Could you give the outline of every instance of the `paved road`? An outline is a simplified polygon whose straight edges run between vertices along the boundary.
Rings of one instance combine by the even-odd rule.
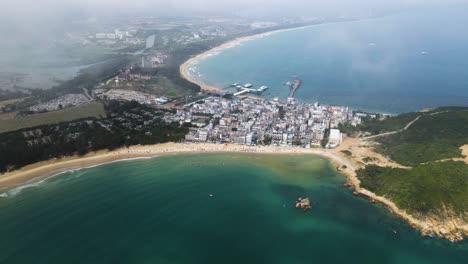
[[[341,163],[352,169],[354,171],[357,169],[350,163],[346,160],[326,150],[325,151],[332,159],[336,160]]]

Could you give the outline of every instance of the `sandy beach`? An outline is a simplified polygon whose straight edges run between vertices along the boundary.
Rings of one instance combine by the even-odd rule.
[[[221,51],[228,48],[238,45],[243,42],[264,37],[272,34],[294,30],[302,29],[314,26],[315,25],[307,25],[309,26],[304,26],[292,28],[271,31],[263,33],[234,39],[214,48],[200,54],[190,59],[183,63],[180,67],[180,72],[181,76],[187,80],[200,86],[202,90],[207,92],[210,91],[218,91],[222,89],[218,87],[209,86],[202,83],[192,77],[189,72],[189,68],[191,64],[202,58]]]
[[[364,142],[357,139],[347,138],[339,148],[334,150],[327,150],[319,148],[308,149],[291,147],[255,146],[212,144],[192,144],[172,143],[144,146],[135,146],[109,151],[100,151],[80,157],[76,156],[49,160],[29,165],[19,170],[0,175],[0,188],[13,188],[33,181],[37,181],[63,172],[124,160],[156,157],[164,155],[207,153],[222,153],[226,152],[241,153],[312,155],[318,155],[328,159],[346,176],[356,195],[367,197],[372,202],[376,201],[384,205],[394,214],[402,218],[415,228],[419,229],[423,235],[432,235],[449,239],[453,241],[459,241],[463,239],[462,233],[468,237],[468,223],[462,219],[457,218],[439,219],[435,217],[427,217],[423,218],[414,216],[399,208],[390,200],[362,188],[355,171],[365,166],[364,158],[369,157],[373,159],[369,164],[409,169],[397,163],[388,160],[372,150],[372,142]],[[310,27],[313,25],[273,31],[235,39],[196,56],[188,60],[180,66],[180,74],[185,79],[200,86],[203,91],[217,91],[221,88],[204,85],[191,77],[189,73],[190,65],[201,58],[246,41],[267,36],[271,34]],[[468,144],[461,148],[463,153],[468,157]],[[350,157],[343,154],[343,150],[351,151],[354,155]],[[461,160],[468,161],[467,158]]]
[[[223,145],[225,144],[194,144],[172,143],[164,143],[164,144],[141,146],[135,146],[109,151],[104,150],[88,154],[84,156],[75,156],[58,159],[53,159],[29,165],[18,170],[0,175],[0,188],[10,188],[16,186],[35,180],[46,177],[66,171],[98,165],[122,160],[142,158],[155,157],[163,155],[172,155],[177,154],[229,152],[250,153],[279,154],[304,154],[319,155],[330,158],[335,156],[322,149],[311,149],[263,146]]]
[[[120,161],[135,159],[156,157],[164,155],[190,154],[201,153],[248,153],[271,154],[314,155],[318,155],[329,159],[336,167],[342,173],[347,177],[348,181],[352,186],[356,195],[360,195],[366,197],[371,201],[376,201],[386,206],[393,213],[404,219],[412,226],[420,230],[423,235],[432,235],[446,238],[454,241],[458,241],[464,239],[461,234],[468,235],[468,226],[466,222],[461,219],[454,218],[441,220],[434,218],[430,218],[420,219],[407,213],[403,210],[399,209],[392,201],[384,197],[379,196],[367,190],[360,187],[360,183],[356,173],[356,168],[353,161],[345,158],[339,150],[327,150],[319,148],[313,148],[307,149],[295,147],[251,146],[238,145],[210,144],[205,143],[201,144],[165,143],[163,144],[144,146],[136,146],[109,151],[101,151],[80,157],[76,156],[59,159],[54,159],[29,165],[19,170],[0,175],[0,188],[13,188],[67,171]]]

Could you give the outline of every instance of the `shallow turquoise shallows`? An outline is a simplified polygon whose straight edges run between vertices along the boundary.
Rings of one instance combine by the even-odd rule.
[[[324,24],[304,29],[274,34],[263,38],[245,42],[240,45],[223,51],[216,55],[207,57],[192,65],[192,76],[205,84],[225,87],[232,83],[252,83],[257,88],[265,84],[271,89],[263,96],[287,98],[289,87],[282,85],[297,76],[303,80],[303,85],[296,94],[296,98],[305,102],[319,102],[328,104],[343,105],[358,109],[395,113],[412,111],[427,107],[457,105],[468,106],[468,34],[466,28],[468,24],[468,5],[455,10],[437,10],[415,11],[381,18],[352,22]]]
[[[242,154],[208,154],[204,155],[180,155],[160,157],[149,160],[126,161],[63,174],[27,188],[8,192],[9,198],[0,198],[0,263],[30,264],[77,263],[214,263],[369,263],[398,264],[465,263],[468,258],[468,243],[452,244],[441,239],[423,238],[406,224],[393,216],[384,208],[352,195],[350,190],[340,187],[345,180],[325,159],[313,156],[285,156]],[[313,209],[307,212],[294,209],[294,201],[298,196],[310,197]]]

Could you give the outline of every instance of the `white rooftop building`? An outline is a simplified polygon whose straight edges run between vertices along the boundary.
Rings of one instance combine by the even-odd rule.
[[[338,145],[342,143],[342,133],[337,129],[331,129],[330,132],[329,142],[331,142]]]
[[[329,141],[326,146],[326,148],[328,148],[333,149],[338,147],[342,142],[342,133],[337,129],[331,129],[330,132]]]

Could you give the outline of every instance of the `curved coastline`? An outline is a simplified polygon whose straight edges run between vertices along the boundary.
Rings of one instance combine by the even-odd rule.
[[[434,217],[428,217],[421,219],[409,214],[404,210],[399,208],[394,202],[387,198],[378,195],[360,186],[360,181],[357,177],[356,170],[344,157],[338,157],[341,155],[337,152],[333,153],[323,150],[313,154],[323,156],[329,159],[334,163],[344,165],[347,167],[339,171],[345,175],[355,191],[355,194],[363,196],[372,201],[378,202],[388,208],[390,212],[403,219],[414,228],[418,229],[423,236],[435,236],[448,239],[453,242],[463,240],[464,236],[468,236],[468,224],[462,219],[457,218],[441,219]],[[180,75],[187,80],[200,86],[203,92],[220,91],[222,88],[206,85],[192,77],[189,72],[189,66],[198,60],[229,47],[240,44],[242,42],[267,36],[271,34],[276,33],[306,28],[313,26],[312,24],[308,26],[272,31],[250,36],[234,39],[189,59],[180,66]]]
[[[0,174],[0,189],[16,187],[36,180],[40,180],[68,171],[76,170],[110,163],[114,162],[156,157],[164,155],[205,153],[219,153],[223,152],[238,153],[282,154],[303,154],[317,155],[329,158],[334,157],[337,162],[342,162],[341,159],[322,149],[311,149],[265,146],[257,146],[251,147],[240,145],[232,145],[201,143],[193,143],[189,144],[179,143],[164,143],[155,145],[141,146],[132,146],[128,148],[122,148],[110,151],[105,150],[92,153],[82,156],[74,156],[57,159],[53,159],[28,165],[18,170],[2,174]]]
[[[136,146],[109,151],[100,151],[95,153],[91,153],[82,157],[77,156],[51,160],[29,165],[19,170],[0,175],[0,189],[5,193],[4,189],[10,189],[19,188],[23,185],[31,184],[65,172],[87,168],[120,161],[141,159],[146,158],[152,158],[164,155],[207,153],[248,153],[269,154],[314,155],[323,157],[329,159],[347,179],[355,191],[355,194],[363,196],[372,201],[376,201],[382,204],[388,208],[390,212],[403,219],[416,229],[420,230],[421,234],[425,236],[431,235],[436,236],[454,241],[460,241],[464,238],[460,234],[468,235],[468,225],[461,220],[455,219],[448,219],[440,220],[431,218],[419,219],[409,214],[405,211],[399,208],[391,200],[387,199],[360,187],[360,182],[357,177],[356,170],[352,164],[335,152],[322,149],[308,149],[293,147],[251,146],[236,145],[210,144],[206,143],[200,144],[166,143],[162,144],[145,146]]]
[[[459,219],[418,218],[397,207],[395,203],[385,197],[380,196],[361,187],[356,172],[356,168],[344,157],[337,151],[330,151],[323,149],[308,149],[285,147],[257,146],[253,147],[238,145],[202,144],[164,143],[156,145],[144,146],[135,146],[109,151],[100,151],[80,157],[76,156],[40,162],[29,165],[19,170],[4,174],[0,174],[0,194],[6,189],[10,189],[58,175],[65,172],[93,167],[110,163],[123,161],[157,157],[163,155],[207,153],[248,153],[273,154],[316,155],[329,159],[333,164],[341,168],[339,172],[345,175],[357,195],[365,197],[372,201],[376,201],[388,208],[390,212],[403,219],[413,227],[420,230],[421,234],[427,236],[436,236],[448,239],[452,241],[459,241],[463,239],[462,234],[468,237],[468,224]],[[189,68],[191,64],[209,55],[249,40],[260,38],[276,33],[307,28],[315,25],[308,25],[299,27],[271,31],[250,36],[237,38],[193,57],[183,63],[179,68],[181,76],[187,80],[200,86],[205,92],[222,90],[220,88],[206,85],[195,79],[189,74]]]
[[[219,91],[223,89],[221,88],[207,85],[192,77],[189,72],[190,65],[201,59],[210,55],[221,51],[227,48],[237,45],[241,44],[243,42],[251,40],[265,37],[273,34],[295,30],[299,30],[315,26],[317,25],[308,25],[306,26],[302,26],[284,29],[274,30],[262,33],[249,36],[241,37],[234,39],[223,44],[206,51],[191,58],[186,61],[179,67],[180,75],[188,81],[198,85],[201,87],[202,91],[208,92],[213,91]]]

